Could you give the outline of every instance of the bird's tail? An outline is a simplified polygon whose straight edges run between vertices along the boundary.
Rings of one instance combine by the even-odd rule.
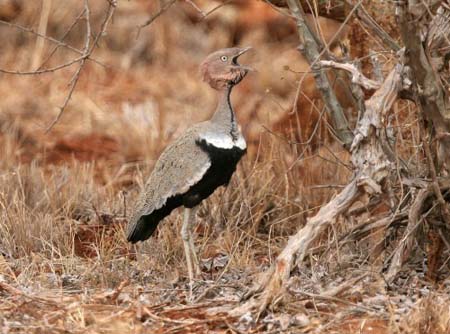
[[[131,225],[128,231],[127,240],[132,243],[135,243],[139,241],[143,241],[148,239],[152,235],[156,229],[160,220],[152,214],[146,215],[140,217],[135,223]]]
[[[144,241],[148,239],[153,234],[157,227],[160,221],[170,214],[174,209],[182,205],[182,197],[178,195],[168,199],[163,207],[153,211],[149,214],[145,215],[141,215],[140,217],[131,219],[131,224],[127,236],[127,240],[132,243],[135,243],[139,241]]]

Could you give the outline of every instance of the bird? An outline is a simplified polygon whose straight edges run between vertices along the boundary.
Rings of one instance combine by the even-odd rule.
[[[194,276],[201,276],[201,271],[193,240],[193,228],[198,207],[201,202],[212,194],[217,188],[228,185],[238,163],[246,152],[247,145],[235,115],[230,98],[233,87],[240,83],[252,68],[238,63],[238,58],[252,48],[231,47],[219,50],[210,54],[200,65],[200,73],[204,82],[217,91],[217,106],[211,118],[205,121],[192,125],[177,139],[163,150],[135,204],[134,210],[129,221],[127,240],[133,244],[150,238],[155,231],[159,223],[175,209],[179,207],[184,207],[184,216],[181,232],[191,289],[191,294]]]

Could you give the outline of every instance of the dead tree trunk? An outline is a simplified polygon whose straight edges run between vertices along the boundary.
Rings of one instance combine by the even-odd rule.
[[[382,120],[397,98],[399,92],[403,86],[403,79],[404,69],[401,59],[381,86],[370,99],[365,102],[365,113],[359,123],[355,132],[355,136],[351,146],[352,162],[355,168],[355,174],[353,180],[332,200],[321,208],[315,216],[310,218],[302,229],[290,238],[287,245],[277,258],[274,265],[265,275],[261,283],[256,289],[251,291],[251,294],[262,292],[260,296],[254,297],[236,311],[238,313],[248,309],[257,307],[261,313],[269,304],[277,300],[284,294],[288,278],[295,263],[301,264],[307,253],[310,246],[321,234],[331,224],[350,207],[353,202],[363,194],[374,195],[381,193],[384,179],[388,176],[392,168],[392,163],[383,149],[383,143],[381,137],[383,126]]]
[[[436,15],[431,18],[430,7],[425,4],[411,0],[410,2],[398,2],[397,13],[399,28],[405,47],[398,54],[398,61],[389,75],[372,97],[364,103],[365,111],[354,132],[354,137],[350,146],[351,160],[355,170],[353,179],[336,197],[321,208],[316,215],[308,219],[306,225],[290,238],[287,245],[277,258],[274,265],[265,274],[260,284],[247,294],[251,299],[234,312],[238,313],[256,308],[261,312],[269,305],[281,300],[294,265],[301,265],[312,243],[342,214],[361,196],[375,197],[382,193],[386,180],[394,169],[393,152],[387,149],[384,122],[387,113],[401,92],[417,104],[423,150],[428,163],[428,173],[431,183],[424,177],[414,184],[401,181],[407,186],[419,189],[406,205],[401,208],[401,212],[408,213],[408,225],[392,256],[392,260],[386,276],[388,281],[393,280],[404,263],[407,259],[415,237],[415,232],[422,221],[425,200],[435,199],[440,210],[437,214],[443,220],[450,225],[450,215],[448,205],[441,192],[449,190],[448,180],[438,178],[440,173],[448,175],[450,164],[450,110],[448,106],[448,87],[444,87],[442,76],[446,69],[446,79],[450,78],[450,69],[444,66],[450,58],[450,5],[444,1],[437,10]],[[300,39],[304,46],[300,49],[311,64],[319,64],[323,67],[331,67],[343,69],[351,73],[353,83],[365,88],[378,88],[378,83],[365,78],[352,64],[341,64],[331,61],[321,61],[315,40],[305,22],[299,0],[288,0],[287,4],[297,21]],[[340,108],[334,104],[333,95],[325,77],[316,74],[315,79],[335,125],[342,125],[337,130],[341,139],[345,138],[345,126],[340,117]],[[430,143],[433,139],[437,144],[433,153]],[[387,221],[395,219],[396,213],[392,213]],[[423,125],[425,120],[431,125],[427,128]],[[375,27],[373,32],[379,36],[384,35],[376,31]]]
[[[393,255],[386,277],[388,283],[394,279],[404,263],[408,259],[417,230],[422,221],[422,204],[429,195],[434,194],[440,209],[440,217],[450,226],[450,214],[448,206],[441,192],[442,184],[439,184],[437,177],[439,172],[448,173],[450,154],[450,110],[448,104],[448,95],[440,77],[439,69],[448,57],[448,51],[450,31],[450,8],[447,0],[443,2],[427,28],[427,23],[430,19],[428,9],[425,4],[411,1],[397,3],[397,17],[400,31],[406,50],[405,64],[411,68],[412,87],[411,87],[413,98],[418,108],[418,116],[421,130],[422,144],[428,164],[429,175],[432,181],[430,186],[421,190],[412,204],[410,210],[407,228]],[[437,149],[433,157],[429,143],[433,138],[436,142]],[[427,131],[423,123],[424,118],[429,122],[431,131]],[[424,31],[429,32],[424,40]]]

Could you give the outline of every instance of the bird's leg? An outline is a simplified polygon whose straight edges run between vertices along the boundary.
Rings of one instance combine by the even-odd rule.
[[[199,261],[195,247],[193,239],[193,231],[195,224],[195,220],[198,207],[196,206],[190,210],[189,225],[188,227],[189,231],[189,246],[191,253],[192,258],[193,266],[195,270],[195,275],[200,277],[201,273],[200,265]]]
[[[184,213],[183,226],[182,224],[181,234],[183,242],[188,271],[190,287],[190,297],[192,297],[192,293],[193,277],[194,279],[193,273],[193,269],[192,258],[190,252],[190,235],[191,235],[189,227],[190,223],[191,211],[191,209],[187,208],[185,208]]]

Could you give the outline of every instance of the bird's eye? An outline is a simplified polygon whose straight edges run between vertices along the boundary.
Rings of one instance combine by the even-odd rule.
[[[228,59],[228,57],[224,55],[225,56],[221,56],[221,61],[226,62]]]

